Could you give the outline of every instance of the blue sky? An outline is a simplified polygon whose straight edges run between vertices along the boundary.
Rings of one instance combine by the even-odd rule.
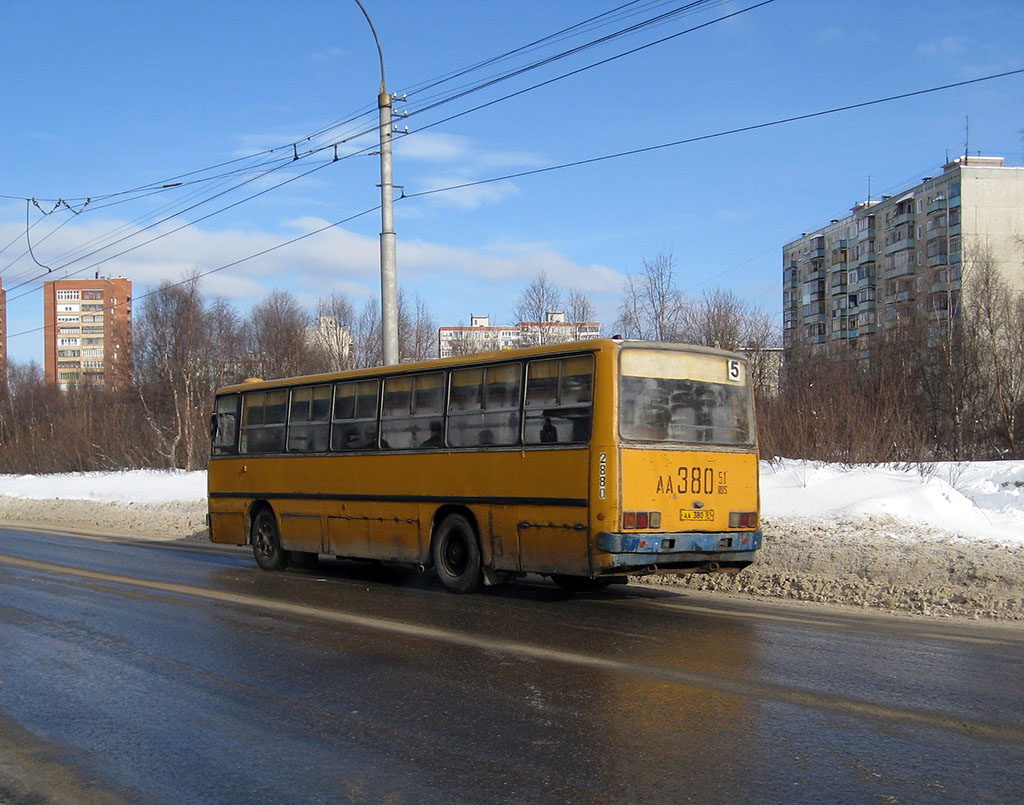
[[[558,287],[588,292],[609,335],[625,277],[662,250],[674,253],[682,288],[695,294],[721,285],[779,315],[782,243],[847,212],[857,200],[913,185],[963,151],[968,117],[970,150],[1024,162],[1024,75],[597,163],[427,195],[425,191],[623,152],[1024,68],[1024,5],[1017,0],[908,2],[779,0],[743,13],[755,2],[716,1],[432,109],[424,107],[465,87],[683,6],[682,2],[642,0],[591,28],[423,91],[425,82],[510,51],[624,4],[622,0],[504,3],[461,0],[363,0],[382,39],[389,91],[408,94],[408,134],[395,140],[394,180],[410,197],[395,202],[399,288],[423,298],[438,325],[467,323],[471,313],[506,322],[525,283],[543,270]],[[17,362],[42,359],[42,278],[122,274],[133,279],[137,298],[160,282],[199,269],[206,294],[227,296],[243,311],[273,288],[287,288],[305,304],[339,290],[358,304],[379,293],[379,210],[258,257],[251,256],[379,204],[375,133],[340,143],[333,163],[333,143],[375,124],[379,63],[370,30],[355,2],[58,2],[6,4],[1,55],[0,276],[8,293],[9,356]],[[445,122],[442,118],[728,14],[733,17]],[[191,184],[150,193],[112,195],[188,174]],[[39,201],[28,209],[33,257],[26,253],[26,198]],[[361,112],[359,120],[305,139]]]

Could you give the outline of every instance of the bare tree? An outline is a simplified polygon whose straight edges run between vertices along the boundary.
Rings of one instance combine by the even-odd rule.
[[[582,324],[596,320],[596,309],[590,297],[579,290],[574,289],[570,292],[566,311],[568,319],[573,331],[573,340],[580,340],[583,336]]]
[[[166,466],[193,469],[204,467],[208,459],[207,417],[211,408],[214,391],[224,379],[229,366],[239,358],[240,339],[238,317],[222,299],[207,309],[199,292],[199,277],[195,273],[182,282],[165,284],[145,298],[135,324],[135,367],[136,391],[151,431],[156,439],[156,448]]]
[[[317,357],[307,330],[310,315],[290,292],[274,290],[252,309],[249,350],[260,371],[260,376],[266,378],[286,377],[310,373],[317,370]]]
[[[399,311],[398,320],[400,361],[404,363],[436,358],[438,353],[437,336],[437,327],[424,301],[416,294],[411,312],[405,293],[399,293]]]
[[[353,361],[356,368],[374,367],[382,365],[383,358],[380,301],[376,298],[371,298],[366,301],[356,321],[352,333],[354,354]]]
[[[661,252],[652,259],[642,258],[643,273],[627,276],[623,300],[620,306],[616,327],[625,337],[659,341],[676,341],[680,330],[683,305],[683,298],[675,283],[675,259],[671,252]]]
[[[1020,454],[1021,446],[1018,434],[1024,414],[1024,296],[1012,290],[998,272],[990,249],[977,245],[964,253],[969,268],[965,269],[966,303],[964,307],[965,330],[975,335],[978,341],[978,348],[972,352],[981,372],[987,392],[985,410],[976,412],[975,417],[983,416],[994,438],[996,451],[1016,457]]]
[[[546,322],[548,312],[561,312],[562,298],[560,291],[548,278],[546,272],[541,271],[527,286],[520,295],[513,311],[514,316],[518,323],[537,324]],[[524,345],[537,345],[549,343],[553,340],[546,327],[530,327],[525,329],[523,336]]]

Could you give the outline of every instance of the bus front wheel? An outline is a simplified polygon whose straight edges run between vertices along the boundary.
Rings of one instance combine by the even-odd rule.
[[[482,581],[481,555],[475,529],[466,517],[460,514],[449,514],[442,520],[435,533],[432,550],[433,562],[438,576],[443,585],[452,592],[467,593],[477,589]]]
[[[257,563],[262,569],[270,571],[284,570],[288,564],[288,554],[281,548],[279,533],[273,512],[268,508],[263,508],[256,515],[253,522],[251,540],[254,556]]]

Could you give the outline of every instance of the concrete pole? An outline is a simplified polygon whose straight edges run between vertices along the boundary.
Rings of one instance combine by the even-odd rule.
[[[380,244],[382,324],[382,359],[385,366],[399,363],[396,247],[396,236],[393,223],[393,196],[391,139],[392,135],[391,99],[382,82],[378,101],[380,125],[381,193],[382,225],[380,236]]]
[[[375,28],[361,0],[355,0],[371,28],[379,54],[381,74],[381,80],[378,97],[380,136],[381,194],[381,224],[380,243],[382,361],[385,366],[399,363],[398,336],[398,325],[396,238],[393,221],[392,145],[392,129],[391,98],[386,89],[383,53]]]

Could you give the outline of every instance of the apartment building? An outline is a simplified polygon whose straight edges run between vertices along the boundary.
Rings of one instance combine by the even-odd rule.
[[[95,385],[119,389],[129,382],[131,369],[131,281],[124,278],[97,277],[93,279],[52,281],[44,284],[44,367],[46,381],[65,389],[81,385]]]
[[[581,322],[567,321],[564,312],[548,312],[542,322],[520,322],[514,325],[491,326],[489,316],[470,315],[470,326],[447,326],[439,328],[439,354],[442,358],[462,354],[501,350],[533,345],[557,343],[598,338],[600,334],[600,323],[595,321]]]
[[[959,309],[964,284],[969,282],[971,261],[984,254],[1013,289],[1024,290],[1024,167],[1005,167],[1003,157],[961,157],[946,164],[940,177],[924,177],[919,184],[893,195],[856,204],[848,217],[836,220],[783,246],[784,347],[805,346],[866,359],[878,331],[924,316],[931,332],[940,333]]]

